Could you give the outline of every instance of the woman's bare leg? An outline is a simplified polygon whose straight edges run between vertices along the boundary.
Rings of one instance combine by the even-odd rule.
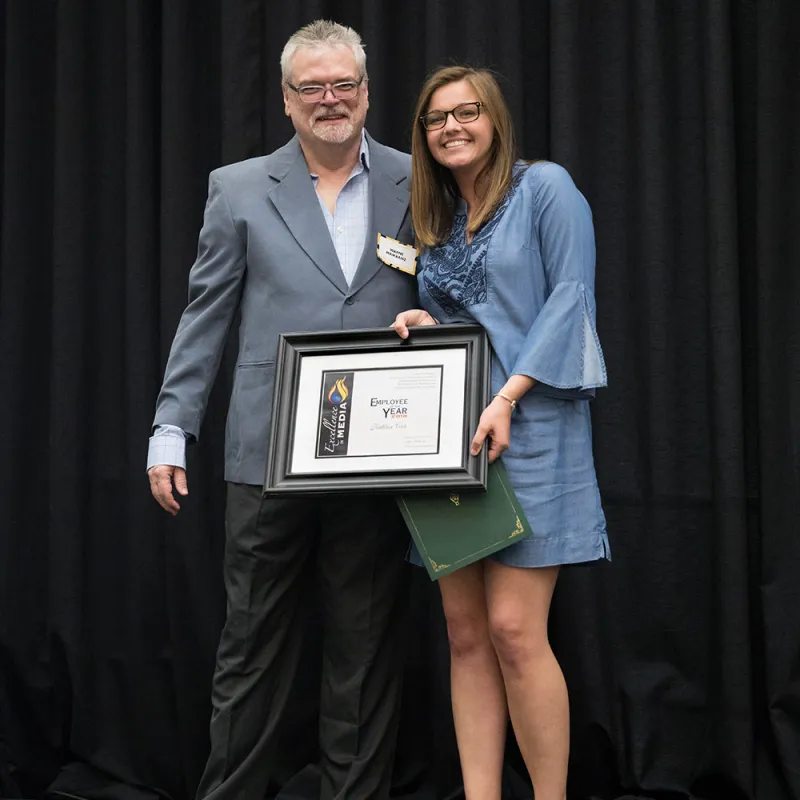
[[[447,625],[451,660],[451,693],[454,719],[465,791],[466,800],[501,800],[501,779],[508,717],[503,679],[489,631],[487,612],[483,562],[477,562],[439,579]]]
[[[565,800],[569,749],[569,709],[567,689],[561,669],[550,647],[547,631],[547,623],[552,595],[559,571],[558,567],[534,569],[511,567],[486,559],[484,573],[490,632],[502,671],[510,715],[517,741],[534,786],[536,800]]]

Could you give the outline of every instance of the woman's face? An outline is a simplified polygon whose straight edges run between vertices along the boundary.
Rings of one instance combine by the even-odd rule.
[[[494,126],[486,111],[485,107],[481,105],[479,117],[473,121],[459,123],[451,113],[447,115],[445,125],[440,128],[426,131],[427,143],[433,158],[439,163],[455,173],[464,172],[477,174],[486,162],[494,136]],[[477,93],[469,81],[465,79],[439,88],[432,95],[426,113],[436,110],[444,112],[449,111],[462,104],[480,101]]]

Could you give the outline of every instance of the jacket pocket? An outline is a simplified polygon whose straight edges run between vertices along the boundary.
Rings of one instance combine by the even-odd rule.
[[[246,369],[264,367],[270,367],[274,368],[275,363],[274,360],[264,360],[260,361],[256,361],[242,362],[236,365],[236,370],[242,369]]]
[[[237,462],[245,461],[267,451],[271,415],[275,368],[273,360],[266,362],[250,362],[237,365],[227,422],[228,454]]]

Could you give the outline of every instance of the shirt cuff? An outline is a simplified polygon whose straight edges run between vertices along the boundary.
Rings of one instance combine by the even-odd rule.
[[[169,425],[158,425],[153,435],[149,440],[147,467],[148,472],[153,466],[162,465],[168,465],[185,469],[186,465],[185,455],[186,447],[186,434],[180,427]]]

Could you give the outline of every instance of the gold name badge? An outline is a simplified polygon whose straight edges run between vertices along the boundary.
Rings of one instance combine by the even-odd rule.
[[[418,251],[414,247],[402,243],[392,238],[378,234],[377,249],[377,258],[388,266],[397,269],[410,275],[416,275]]]

